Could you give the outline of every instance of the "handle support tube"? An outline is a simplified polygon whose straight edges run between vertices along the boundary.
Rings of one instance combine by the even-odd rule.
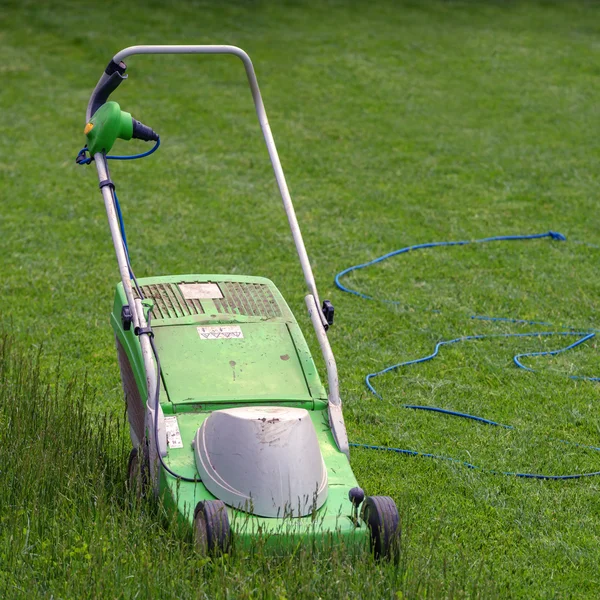
[[[336,363],[325,329],[320,323],[319,314],[322,314],[321,310],[314,297],[310,294],[305,296],[305,303],[314,328],[316,333],[323,357],[325,361],[328,375],[328,399],[330,404],[339,405],[341,402],[339,391],[339,383]]]
[[[154,492],[158,497],[159,489],[159,473],[160,467],[159,452],[162,457],[167,457],[167,438],[163,411],[159,402],[158,409],[155,404],[157,389],[161,384],[150,341],[147,335],[139,335],[146,376],[147,395],[145,417],[145,425],[149,447],[150,471]],[[144,328],[148,327],[141,300],[136,298],[134,304],[134,313],[138,315],[140,327]],[[157,426],[158,438],[154,437],[155,425],[155,420],[158,420]]]
[[[104,202],[115,252],[122,281],[128,304],[132,312],[132,319],[134,327],[140,327],[140,317],[134,300],[128,263],[126,258],[124,244],[118,218],[115,207],[112,189],[108,186],[103,186],[101,190]],[[97,170],[99,181],[107,181],[109,178],[109,173],[105,155],[97,152],[94,156],[94,160]]]
[[[346,430],[342,414],[336,363],[326,333],[327,321],[322,309],[314,278],[279,157],[263,103],[253,65],[248,55],[239,47],[224,45],[144,45],[125,48],[115,55],[93,91],[88,107],[86,118],[88,122],[96,109],[108,100],[109,96],[126,77],[124,59],[137,54],[228,54],[236,56],[242,60],[250,87],[259,123],[261,128],[292,234],[309,294],[304,298],[326,365],[328,378],[329,420],[338,448],[349,457],[349,451]],[[101,189],[118,264],[127,301],[131,309],[134,327],[145,327],[147,323],[140,300],[134,299],[128,262],[114,202],[113,190],[105,184]],[[151,400],[155,395],[159,380],[148,337],[143,335],[140,340],[147,380],[147,417],[158,418],[162,415],[153,415]],[[106,158],[102,152],[95,152],[94,157],[100,182],[109,181],[109,175]],[[160,442],[161,453],[166,450],[166,440]],[[141,136],[151,136],[145,129],[140,129]],[[150,451],[156,455],[158,449],[155,444]],[[159,425],[159,436],[163,438]]]

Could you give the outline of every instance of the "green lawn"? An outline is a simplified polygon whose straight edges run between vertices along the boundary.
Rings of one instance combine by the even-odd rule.
[[[0,597],[366,598],[371,597],[598,597],[600,552],[600,478],[554,482],[528,481],[470,470],[458,464],[363,450],[352,451],[352,466],[366,493],[392,495],[404,521],[401,565],[376,565],[367,557],[293,555],[285,557],[234,555],[215,562],[197,558],[187,536],[154,506],[132,506],[124,487],[127,446],[119,375],[108,318],[118,274],[94,167],[76,167],[89,95],[110,57],[122,47],[139,43],[224,43],[242,46],[252,57],[321,295],[334,301],[337,320],[329,336],[337,359],[350,439],[442,454],[490,469],[558,474],[600,470],[600,454],[555,440],[600,446],[598,383],[571,380],[561,373],[600,376],[595,341],[555,358],[530,360],[538,375],[517,370],[510,359],[518,352],[557,348],[563,340],[478,340],[446,348],[438,360],[376,379],[383,401],[365,390],[365,374],[431,352],[437,341],[470,334],[538,331],[546,328],[471,320],[473,314],[538,320],[585,329],[598,327],[600,238],[598,213],[600,142],[600,4],[595,2],[229,2],[38,2],[2,0],[0,8],[0,323],[3,332],[0,355]],[[125,217],[135,275],[228,272],[268,276],[277,284],[299,319],[316,357],[319,351],[305,315],[303,281],[240,63],[232,57],[133,57],[128,64],[129,80],[113,95],[123,108],[161,134],[162,148],[147,160],[110,165]],[[347,277],[351,286],[399,305],[362,300],[336,290],[332,278],[342,269],[409,244],[550,231],[565,233],[568,242],[541,240],[425,250],[401,256]],[[426,404],[472,413],[515,426],[511,431],[401,408],[403,404]],[[118,143],[114,150],[125,153],[147,148],[142,143]],[[59,360],[62,384],[54,384]]]

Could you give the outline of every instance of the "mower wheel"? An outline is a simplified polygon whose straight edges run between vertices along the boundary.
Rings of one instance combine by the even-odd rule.
[[[362,520],[368,525],[371,535],[371,551],[376,559],[385,558],[391,558],[397,560],[399,557],[400,543],[400,533],[399,514],[395,503],[393,499],[387,496],[369,496],[363,501],[361,516]]]
[[[204,555],[209,553],[214,554],[218,554],[227,552],[230,546],[231,536],[230,526],[226,506],[221,500],[208,500],[199,502],[196,507],[194,513],[194,533],[195,545],[198,552]]]
[[[140,451],[142,447],[132,449],[129,456],[128,469],[128,482],[129,488],[135,495],[138,500],[146,496],[148,489],[150,478],[148,454],[144,444],[144,450]]]

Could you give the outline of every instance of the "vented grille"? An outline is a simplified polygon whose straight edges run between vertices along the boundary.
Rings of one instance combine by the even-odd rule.
[[[153,284],[141,286],[142,294],[147,298],[151,298],[154,302],[153,317],[162,319],[169,318],[175,318],[201,314],[205,313],[199,300],[195,299],[185,299],[176,284]],[[136,288],[134,288],[134,296],[138,297]]]
[[[213,300],[219,313],[237,314],[267,318],[280,317],[282,314],[277,302],[268,285],[253,283],[229,282],[220,282],[219,285],[224,297],[220,299]]]

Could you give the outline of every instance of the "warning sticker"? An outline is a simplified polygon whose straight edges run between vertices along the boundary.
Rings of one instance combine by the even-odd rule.
[[[196,328],[201,339],[205,340],[228,339],[239,339],[244,338],[243,332],[239,326],[201,326]]]
[[[180,433],[176,416],[165,416],[164,419],[168,446],[171,448],[183,448],[183,445]]]
[[[185,299],[218,299],[223,298],[222,292],[217,284],[208,282],[209,283],[199,283],[187,284],[183,283],[179,284],[179,288]]]

